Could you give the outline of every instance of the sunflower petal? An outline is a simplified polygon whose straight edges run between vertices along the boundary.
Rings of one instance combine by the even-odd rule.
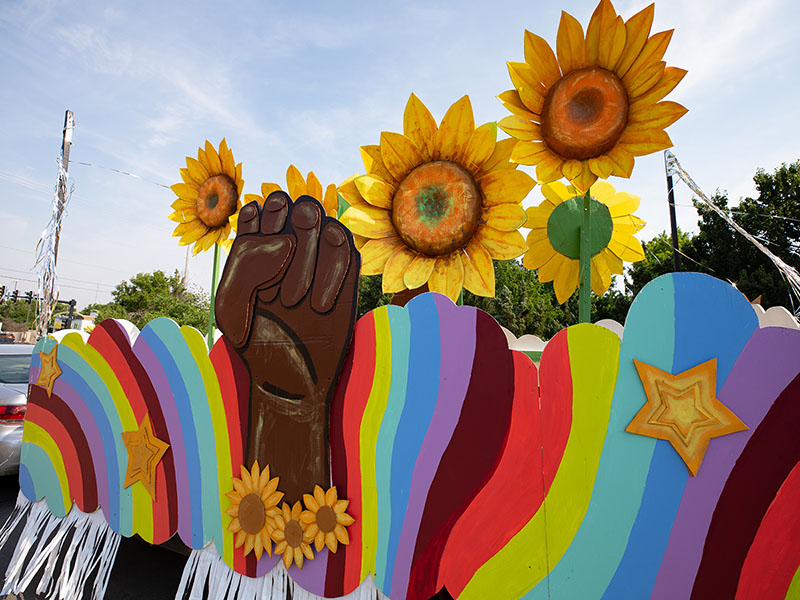
[[[628,215],[630,215],[638,209],[640,205],[640,197],[634,195],[629,193],[622,192],[618,192],[610,199],[604,202],[608,208],[612,219]]]
[[[628,86],[629,97],[634,98],[644,93],[655,85],[661,78],[666,67],[665,61],[659,61],[640,71],[633,79]]]
[[[428,281],[434,268],[436,261],[436,257],[429,257],[422,254],[418,254],[407,267],[404,273],[404,280],[405,286],[409,289],[415,289],[420,287]]]
[[[390,215],[388,211],[366,204],[361,205],[352,206],[341,216],[341,222],[354,233],[360,235],[373,239],[377,239],[396,236]]]
[[[380,146],[382,159],[385,166],[396,180],[400,181],[412,170],[424,161],[422,154],[414,142],[410,139],[402,134],[391,132],[382,132]]]
[[[326,505],[333,507],[338,500],[338,494],[336,486],[332,486],[325,494]]]
[[[670,101],[663,101],[632,114],[629,117],[627,128],[632,130],[650,128],[658,128],[663,129],[671,125],[686,113],[689,110],[677,103]]]
[[[561,78],[561,73],[557,59],[550,46],[542,37],[525,30],[524,51],[525,60],[533,69],[538,79],[548,88]]]
[[[519,140],[526,141],[542,141],[542,137],[540,125],[522,117],[514,115],[510,115],[502,119],[497,124],[501,129],[511,136]]]
[[[550,261],[556,253],[548,239],[545,230],[544,236],[540,236],[538,240],[529,243],[529,249],[523,257],[523,266],[530,270],[535,270],[539,269]],[[546,281],[541,278],[540,272],[540,281]]]
[[[615,68],[615,73],[620,77],[624,77],[632,65],[633,65],[647,41],[654,17],[654,4],[651,4],[632,17],[625,23],[626,33],[626,40],[624,49],[620,58]]]
[[[291,164],[288,168],[286,173],[287,189],[289,196],[294,200],[307,193],[306,182],[298,168]]]
[[[488,173],[477,180],[484,196],[484,207],[489,207],[507,203],[518,204],[522,202],[535,185],[534,181],[527,173],[517,170],[501,170]]]
[[[563,174],[562,169],[565,160],[548,150],[548,154],[539,159],[536,165],[536,177],[539,183],[547,183],[555,181],[561,178]]]
[[[226,139],[224,137],[220,144],[219,155],[221,162],[222,172],[232,178],[235,174],[235,162],[232,151],[228,147]]]
[[[338,546],[338,540],[333,532],[327,532],[325,542],[329,549],[332,553],[336,553]]]
[[[588,159],[588,164],[591,171],[593,173],[602,179],[606,179],[613,173],[615,164],[607,155],[600,155],[599,157]]]
[[[360,148],[362,160],[368,173],[380,177],[392,186],[396,187],[398,182],[386,167],[381,156],[381,149],[380,145],[367,145]]]
[[[561,270],[554,279],[554,289],[558,303],[562,304],[568,300],[573,294],[578,286],[579,273],[580,267],[580,261],[574,260],[567,260],[563,262]]]
[[[425,105],[420,101],[416,95],[412,93],[409,98],[404,114],[403,128],[405,136],[412,140],[421,152],[425,161],[430,160],[433,156],[437,131],[437,125],[435,120]]]
[[[527,249],[523,236],[519,231],[507,232],[502,232],[487,226],[478,227],[475,237],[488,251],[493,259],[508,260],[521,256]]]
[[[545,96],[541,94],[537,88],[532,88],[525,86],[519,89],[520,98],[524,105],[533,113],[538,116],[532,120],[539,121],[541,117],[537,115],[541,115],[544,106]]]
[[[512,152],[518,141],[512,137],[507,139],[499,140],[495,145],[493,153],[483,165],[478,177],[490,172],[498,170],[515,169],[516,165],[510,162]]]
[[[535,122],[539,120],[539,116],[531,111],[522,100],[519,91],[515,89],[500,93],[497,97],[506,109],[513,114]]]
[[[627,130],[620,137],[618,144],[623,146],[626,150],[635,156],[641,156],[660,151],[670,147],[673,145],[669,135],[663,130],[659,130],[631,131]]]
[[[630,114],[634,114],[664,98],[667,94],[673,90],[686,74],[686,70],[675,67],[667,67],[658,83],[641,96],[631,99],[631,103],[629,108]]]
[[[200,186],[210,177],[209,173],[205,166],[195,159],[191,157],[187,157],[186,160],[188,170],[193,180]]]
[[[579,22],[571,15],[562,10],[557,36],[557,52],[558,62],[564,74],[586,66],[585,45],[583,30]]]
[[[339,542],[347,546],[350,543],[349,536],[346,529],[341,524],[337,524],[334,530],[334,534],[335,534]]]
[[[179,183],[171,186],[170,189],[181,199],[194,202],[198,197],[198,187],[191,184]]]
[[[384,293],[396,293],[406,289],[404,278],[405,270],[416,256],[418,254],[404,245],[402,245],[386,262],[383,273],[382,282],[382,288]]]
[[[575,177],[571,177],[570,181],[580,192],[584,192],[590,188],[597,180],[598,176],[591,171],[588,160],[579,161],[580,167],[580,172]]]
[[[306,194],[316,199],[321,202],[322,200],[322,194],[323,192],[321,183],[315,174],[311,171],[307,174],[306,183]]]
[[[361,205],[366,204],[366,202],[361,195],[356,185],[355,180],[359,175],[352,175],[342,182],[337,188],[337,192],[349,206]]]
[[[338,218],[338,206],[339,206],[337,189],[334,184],[329,184],[326,188],[322,202],[326,215],[334,218]]]
[[[315,485],[314,491],[313,493],[316,500],[320,506],[324,506],[326,504],[325,499],[325,493],[321,486]]]
[[[450,298],[455,303],[462,290],[464,277],[464,270],[462,261],[459,253],[450,253],[452,254],[438,257],[428,283],[430,291],[442,293]]]
[[[382,274],[387,260],[404,244],[401,238],[396,236],[385,238],[368,240],[360,250],[362,257],[362,275],[368,276]]]
[[[495,149],[497,134],[497,123],[491,122],[482,125],[474,130],[467,146],[463,160],[463,166],[472,173],[476,173],[492,155]]]
[[[539,281],[543,283],[554,281],[557,276],[561,273],[566,266],[565,263],[571,259],[564,256],[559,253],[554,251],[552,256],[549,260],[539,267],[538,272]]]
[[[434,154],[436,160],[452,161],[459,164],[463,161],[469,141],[475,129],[472,107],[468,96],[465,95],[453,104],[447,111],[437,132]]]
[[[600,295],[606,292],[609,288],[611,284],[611,279],[612,275],[605,259],[605,255],[602,252],[591,259],[591,288],[594,293]]]
[[[512,83],[517,90],[523,87],[528,87],[541,90],[541,95],[545,96],[546,92],[532,67],[527,62],[507,62],[507,67]]]
[[[592,65],[599,65],[600,45],[608,34],[616,15],[614,8],[609,0],[602,0],[595,9],[586,28],[585,51],[587,64]]]
[[[343,526],[347,526],[352,525],[356,520],[348,514],[344,513],[337,516],[337,522],[343,525]]]
[[[619,143],[615,147],[608,151],[605,156],[612,160],[615,166],[612,174],[616,176],[628,178],[630,177],[634,166],[634,155]]]
[[[607,248],[623,261],[628,262],[636,262],[644,259],[644,251],[640,241],[636,238],[629,235],[625,235],[618,232],[614,232]]]
[[[209,168],[209,173],[215,175],[223,173],[222,166],[218,153],[212,144],[206,139],[205,146],[205,153]]]
[[[600,38],[598,65],[612,72],[621,57],[624,50],[626,39],[626,30],[624,21],[621,17],[617,16],[614,20],[610,30],[607,35]]]
[[[300,570],[304,563],[304,556],[302,551],[300,547],[296,547],[293,551],[294,555],[294,560]]]
[[[380,208],[390,210],[392,207],[392,202],[394,190],[381,179],[372,175],[365,175],[355,178],[355,184],[362,198],[371,205]]]
[[[303,494],[303,501],[306,507],[309,511],[313,511],[314,513],[319,510],[320,506],[312,494]]]
[[[661,61],[665,53],[673,34],[674,30],[668,30],[654,34],[648,39],[639,55],[630,68],[622,78],[623,83],[628,87],[639,77],[640,73],[649,69],[652,65]],[[630,96],[634,98],[637,94],[631,92]]]
[[[492,206],[484,210],[483,219],[487,225],[500,231],[513,231],[518,229],[526,222],[526,214],[520,203],[504,203],[498,205]]]
[[[495,277],[494,266],[490,253],[477,240],[473,239],[465,250],[462,260],[464,271],[464,288],[476,295],[487,297],[493,297],[495,294]]]
[[[535,165],[542,160],[552,155],[545,143],[539,141],[525,142],[521,141],[514,146],[511,155],[511,160],[515,163],[526,165]]]

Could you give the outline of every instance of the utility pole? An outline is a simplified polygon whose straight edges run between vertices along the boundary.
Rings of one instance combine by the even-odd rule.
[[[72,140],[72,134],[74,126],[73,111],[67,110],[65,114],[65,119],[62,138],[61,167],[58,179],[58,201],[56,219],[55,246],[54,251],[54,262],[57,263],[60,234],[61,218],[66,203],[67,189],[67,178],[69,162],[69,157]]]
[[[671,226],[671,233],[673,252],[673,258],[674,272],[680,272],[680,260],[679,245],[674,198],[672,175],[669,168],[669,159],[674,156],[669,150],[665,150],[664,155],[668,197],[669,210]]]

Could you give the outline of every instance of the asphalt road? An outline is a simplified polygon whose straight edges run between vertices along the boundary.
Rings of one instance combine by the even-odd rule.
[[[173,600],[181,577],[186,556],[149,544],[138,538],[122,538],[105,596],[106,600]],[[0,477],[0,524],[4,523],[14,507],[19,489],[16,477]],[[13,553],[22,525],[21,523],[17,531],[0,551],[0,573],[4,573]],[[30,587],[31,592],[24,592],[17,596],[9,595],[0,600],[44,600],[33,592],[36,586],[35,580]]]

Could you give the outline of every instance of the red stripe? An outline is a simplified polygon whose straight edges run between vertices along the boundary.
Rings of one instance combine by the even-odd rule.
[[[800,462],[793,469],[781,487],[769,508],[750,548],[743,566],[736,595],[736,600],[784,600],[793,577],[800,562]]]

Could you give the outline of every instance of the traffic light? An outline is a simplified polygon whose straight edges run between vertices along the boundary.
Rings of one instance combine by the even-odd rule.
[[[11,300],[15,302],[18,300],[19,292],[16,288],[12,293],[11,296]]]
[[[28,291],[25,295],[25,300],[30,304],[32,301],[33,297],[33,293],[32,291]]]

